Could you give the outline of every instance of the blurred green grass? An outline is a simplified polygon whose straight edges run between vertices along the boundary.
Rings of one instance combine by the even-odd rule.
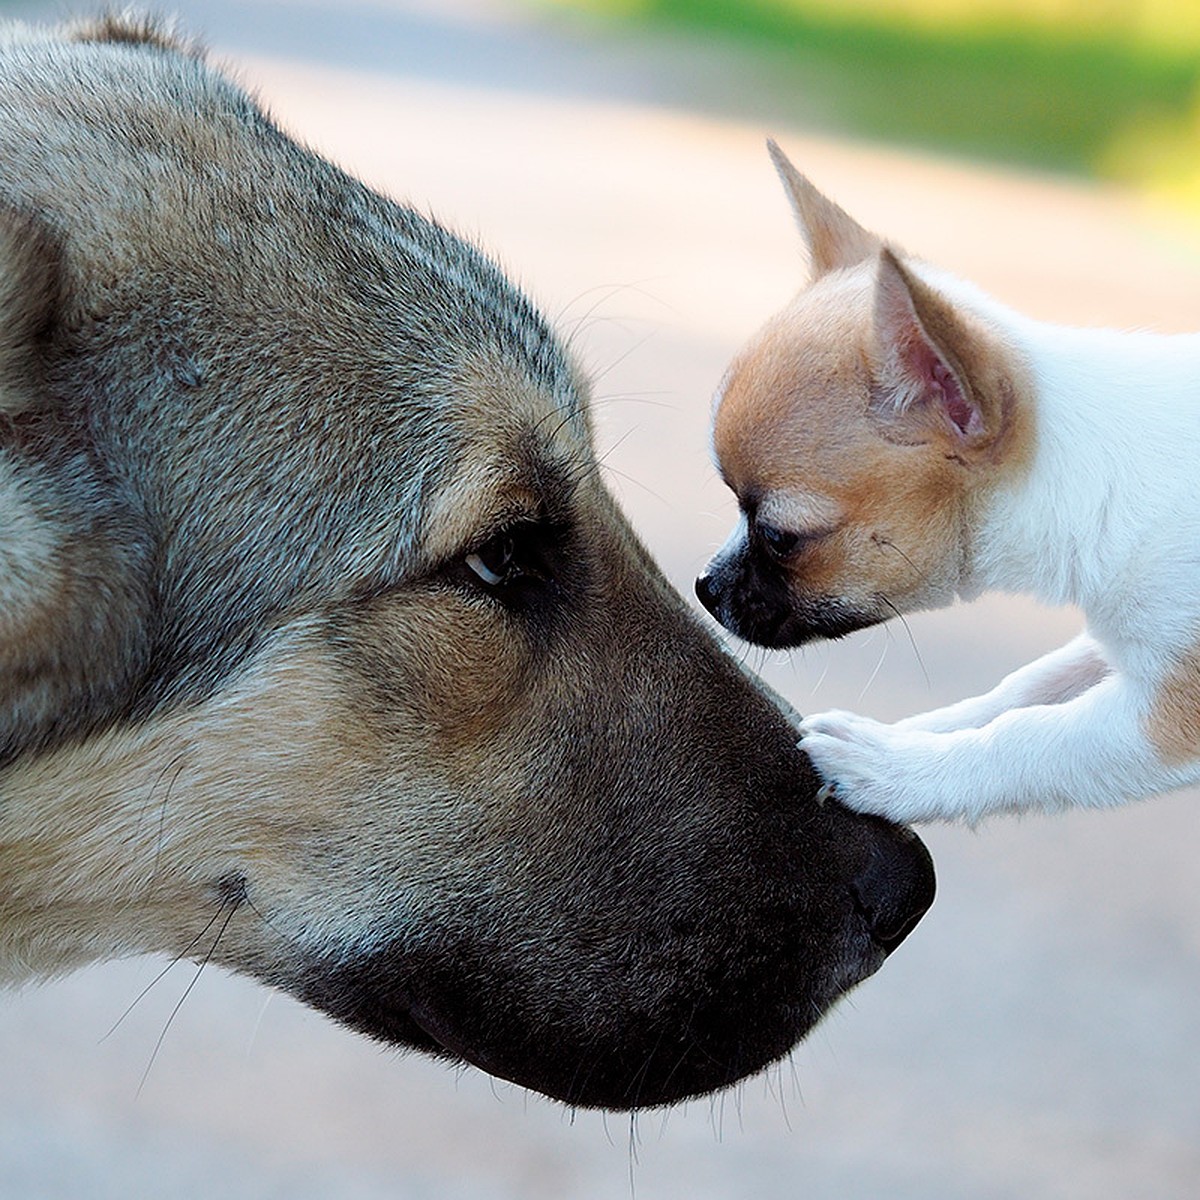
[[[1200,2],[1192,0],[881,0],[542,0],[556,7],[577,9],[649,29],[684,28],[783,53],[796,87],[819,97],[823,121],[831,130],[995,161],[1122,180],[1187,196],[1200,208]]]

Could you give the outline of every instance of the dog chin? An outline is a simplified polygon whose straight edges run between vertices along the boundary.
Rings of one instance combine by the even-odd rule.
[[[310,961],[302,982],[292,988],[300,999],[355,1030],[395,1047],[415,1049],[452,1063],[469,1063],[491,1074],[576,1107],[628,1110],[672,1104],[723,1088],[777,1060],[812,1029],[837,999],[881,967],[891,949],[872,937],[859,919],[850,913],[834,941],[839,949],[815,971],[799,974],[780,990],[751,973],[727,980],[728,992],[689,994],[652,1003],[626,990],[627,980],[571,997],[557,1010],[542,1011],[537,992],[511,973],[486,971],[469,953],[434,962],[400,948],[332,961]],[[798,964],[778,963],[785,975]]]

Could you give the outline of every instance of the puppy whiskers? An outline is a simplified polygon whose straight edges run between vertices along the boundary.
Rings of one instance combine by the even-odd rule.
[[[899,620],[905,631],[916,659],[920,667],[927,689],[932,689],[931,680],[911,629],[903,613],[885,596],[880,595],[880,599],[893,613]]]
[[[892,643],[891,632],[885,629],[882,650],[875,666],[859,694],[860,702],[877,679],[887,655],[887,651]]]
[[[910,627],[901,611],[885,596],[881,594],[879,598],[900,621],[904,627],[928,688],[932,687],[930,678]],[[896,553],[905,561],[922,583],[928,583],[928,575],[917,568],[909,556],[891,540],[875,533],[872,538],[877,544],[890,549]]]

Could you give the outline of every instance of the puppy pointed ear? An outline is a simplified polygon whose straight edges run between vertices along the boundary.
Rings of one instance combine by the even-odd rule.
[[[10,416],[39,406],[45,399],[41,368],[40,346],[58,313],[61,295],[61,251],[50,231],[32,216],[0,204],[0,414]]]
[[[769,139],[766,145],[789,198],[799,229],[808,247],[814,279],[838,269],[854,266],[874,258],[882,247],[882,240],[862,227],[836,204],[825,196],[804,176],[797,170],[777,144]]]
[[[987,418],[964,365],[971,356],[971,336],[950,304],[903,266],[891,249],[885,247],[880,254],[873,313],[877,377],[874,403],[877,414],[906,432],[906,440],[923,441],[940,434],[965,447],[977,447],[988,438]]]

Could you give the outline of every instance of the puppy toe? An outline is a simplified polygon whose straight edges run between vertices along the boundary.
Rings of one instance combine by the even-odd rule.
[[[807,755],[822,778],[826,787],[836,790],[839,794],[845,785],[851,783],[856,773],[852,747],[837,736],[815,731],[806,735],[799,744],[802,751]]]
[[[878,748],[854,738],[851,730],[846,729],[847,736],[838,736],[823,732],[813,732],[804,737],[799,745],[802,751],[808,755],[823,782],[817,796],[818,802],[823,803],[833,796],[840,803],[857,812],[886,817],[894,816],[894,798],[889,795],[885,763],[882,772]]]
[[[837,738],[844,738],[851,728],[854,720],[854,714],[838,710],[832,710],[827,712],[815,714],[804,719],[799,726],[800,737],[802,742],[815,735]]]

